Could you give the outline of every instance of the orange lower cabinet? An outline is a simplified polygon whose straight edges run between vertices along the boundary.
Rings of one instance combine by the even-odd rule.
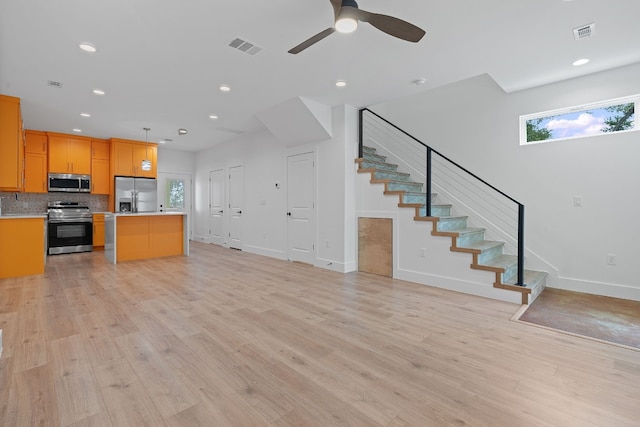
[[[184,254],[184,221],[182,215],[155,215],[143,216],[133,215],[129,216],[123,215],[116,217],[117,225],[116,230],[116,262],[132,260],[182,255]]]
[[[43,274],[45,267],[45,245],[44,218],[13,218],[9,219],[0,219],[0,278],[4,278]]]
[[[150,218],[150,247],[151,257],[158,257],[183,255],[183,216],[155,216]]]

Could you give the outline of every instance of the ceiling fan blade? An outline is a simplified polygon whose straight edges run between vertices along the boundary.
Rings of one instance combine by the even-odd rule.
[[[288,53],[292,54],[296,54],[311,46],[336,31],[334,27],[330,27],[315,35],[303,42],[288,51]]]
[[[419,42],[425,34],[424,30],[412,24],[401,19],[390,16],[368,12],[361,9],[357,11],[357,16],[360,21],[367,22],[369,23],[378,29],[388,34],[401,39],[412,42]]]
[[[342,7],[342,0],[330,0],[334,10],[334,19],[337,19],[338,16]]]

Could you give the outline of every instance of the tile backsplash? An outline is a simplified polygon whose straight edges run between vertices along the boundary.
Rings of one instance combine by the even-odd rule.
[[[91,212],[104,212],[109,211],[108,206],[108,195],[97,195],[74,193],[28,193],[0,192],[0,197],[2,197],[2,212],[6,214],[47,214],[47,202],[58,201],[66,201],[77,202],[88,205]]]

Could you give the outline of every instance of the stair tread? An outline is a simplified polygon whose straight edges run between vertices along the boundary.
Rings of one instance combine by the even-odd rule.
[[[483,241],[472,243],[468,243],[462,246],[459,246],[459,248],[485,250],[499,246],[504,245],[504,242],[497,241],[483,240]]]
[[[440,216],[439,219],[442,220],[449,220],[464,219],[468,219],[468,216],[462,215],[455,215],[453,216]],[[458,231],[456,230],[447,230],[450,231]]]
[[[376,169],[376,173],[387,174],[401,176],[409,177],[410,175],[409,173],[394,171],[388,170],[384,170]],[[411,181],[404,181],[407,182],[413,182]]]
[[[485,228],[469,227],[467,228],[455,230],[449,230],[457,233],[461,236],[467,234],[468,234],[487,231],[486,230]]]
[[[398,167],[398,165],[382,161],[374,160],[375,159],[359,158],[364,162],[365,162],[382,165],[386,165],[396,167]]]
[[[525,285],[524,287],[532,289],[542,284],[545,278],[547,277],[548,273],[541,271],[529,270],[525,269],[524,274],[524,281]],[[511,279],[504,282],[504,284],[510,285],[514,285],[517,281],[517,277]]]

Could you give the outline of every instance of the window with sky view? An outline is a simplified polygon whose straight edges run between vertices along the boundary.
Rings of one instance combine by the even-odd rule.
[[[577,138],[624,131],[634,130],[638,128],[635,119],[635,106],[638,97],[617,100],[622,102],[608,102],[575,108],[575,107],[543,113],[535,114],[521,117],[521,126],[526,125],[526,133],[521,128],[521,144],[535,143],[560,139]]]

